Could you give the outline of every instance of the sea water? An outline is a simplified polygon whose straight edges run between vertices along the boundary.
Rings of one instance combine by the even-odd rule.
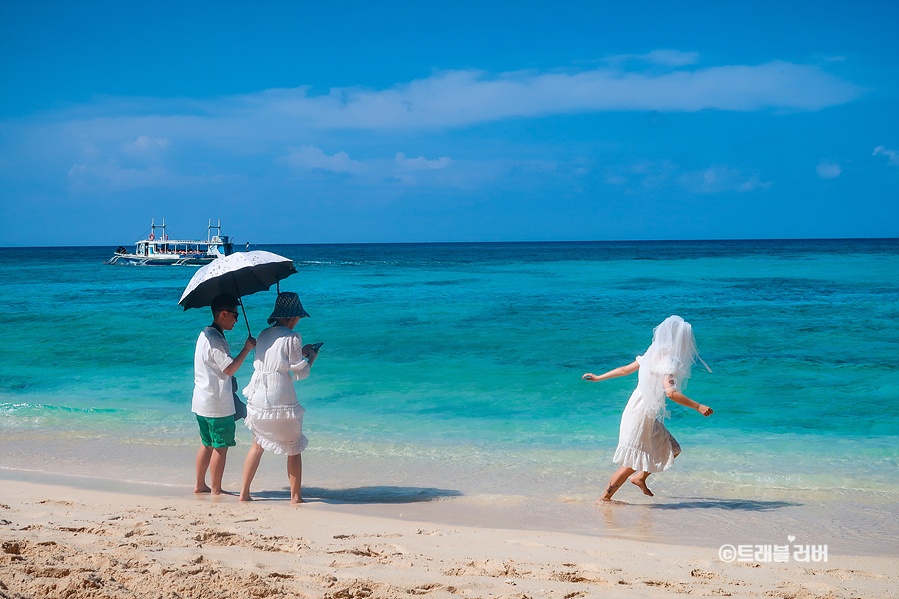
[[[310,377],[296,384],[305,415],[304,496],[345,509],[455,523],[572,530],[609,536],[703,544],[784,543],[788,534],[844,552],[897,554],[899,533],[899,240],[762,241],[303,245],[253,246],[292,258],[298,270],[280,289],[298,292],[311,317],[297,326],[305,342],[325,342]],[[198,331],[212,320],[209,309],[181,310],[176,304],[196,268],[106,266],[112,248],[0,248],[0,303],[6,312],[0,335],[0,475],[152,483],[168,493],[190,494],[198,435],[190,408],[193,350]],[[713,372],[696,365],[685,394],[715,410],[709,418],[670,402],[668,427],[685,450],[671,470],[651,476],[652,499],[628,484],[615,496],[627,505],[594,507],[611,474],[621,412],[636,384],[636,375],[595,383],[581,381],[584,372],[601,373],[634,360],[651,342],[653,327],[673,313],[692,323],[701,355]],[[253,488],[262,500],[283,501],[287,484],[282,456],[266,456]],[[276,296],[274,289],[243,298],[253,335],[263,328]],[[238,446],[230,451],[225,485],[236,489],[250,434],[238,424]],[[236,355],[248,331],[242,320],[227,336]],[[249,359],[237,375],[243,386],[253,373]]]

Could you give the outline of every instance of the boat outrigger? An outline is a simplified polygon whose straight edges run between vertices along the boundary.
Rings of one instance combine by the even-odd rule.
[[[112,258],[103,264],[116,265],[145,265],[154,266],[171,265],[175,266],[207,264],[218,258],[231,254],[233,250],[233,242],[229,236],[222,236],[220,218],[215,226],[209,219],[207,240],[173,240],[168,237],[164,218],[162,225],[155,225],[155,218],[151,223],[151,232],[146,239],[135,242],[136,248],[134,253],[129,253],[125,247],[119,247]],[[156,229],[161,229],[161,234],[157,235]]]

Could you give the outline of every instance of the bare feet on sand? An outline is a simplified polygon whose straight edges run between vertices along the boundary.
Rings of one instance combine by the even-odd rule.
[[[641,489],[644,494],[651,497],[654,496],[646,484],[646,476],[635,475],[629,479],[630,481]]]
[[[208,493],[214,495],[236,495],[235,492],[226,491],[221,489],[215,490],[211,489],[207,484],[202,486],[197,486],[194,491],[195,494],[206,494]]]
[[[601,497],[593,500],[593,505],[597,507],[597,508],[611,506],[621,506],[630,505],[627,503],[619,500],[613,499],[608,499]]]
[[[292,497],[291,502],[291,504],[294,505],[306,503],[306,501],[301,498],[299,498],[295,500]]]

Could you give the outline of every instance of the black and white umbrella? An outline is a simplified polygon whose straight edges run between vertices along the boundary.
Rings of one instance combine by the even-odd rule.
[[[269,252],[256,250],[248,252],[237,252],[215,260],[199,269],[192,278],[181,297],[179,304],[185,309],[211,306],[213,299],[223,294],[231,294],[238,298],[269,289],[273,285],[297,272],[291,259]],[[244,318],[249,331],[248,321],[244,312]]]

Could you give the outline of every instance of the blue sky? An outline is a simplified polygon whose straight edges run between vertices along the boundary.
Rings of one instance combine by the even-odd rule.
[[[151,218],[166,219],[172,232],[182,237],[204,236],[207,218],[222,218],[225,233],[256,243],[854,237],[899,237],[899,5],[895,2],[607,3],[417,2],[248,3],[0,2],[0,245],[128,245],[146,233]]]

